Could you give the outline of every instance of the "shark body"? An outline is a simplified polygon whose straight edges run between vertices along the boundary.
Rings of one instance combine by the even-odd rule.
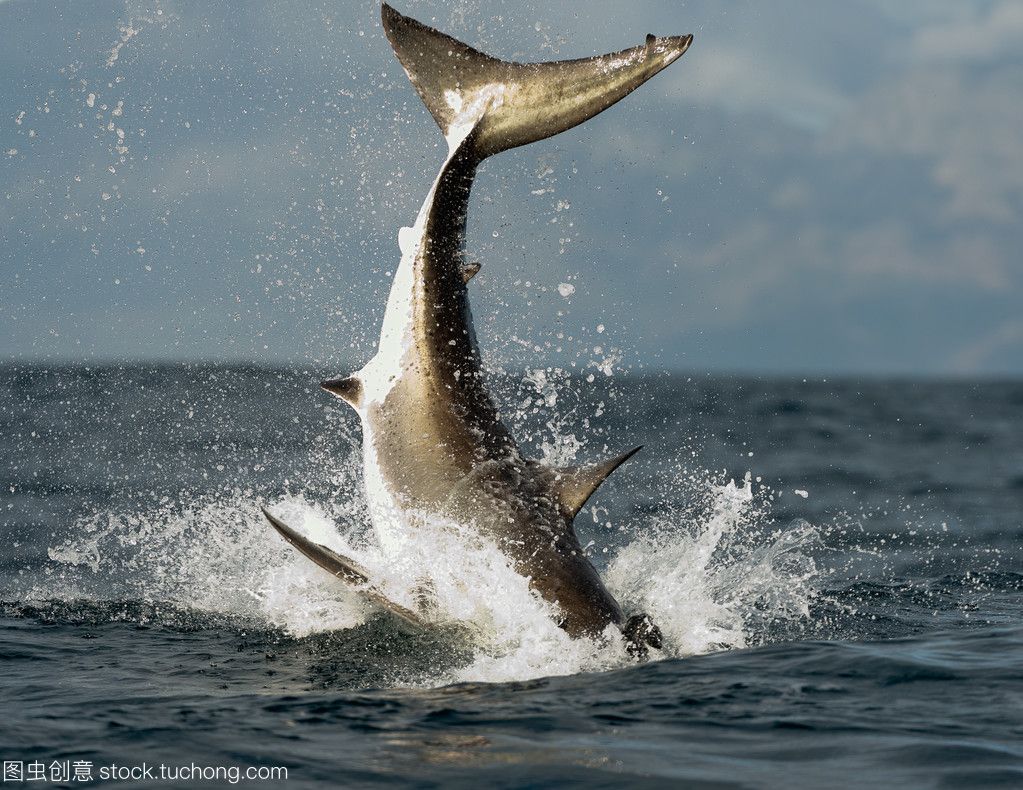
[[[501,418],[485,383],[468,300],[468,283],[479,267],[465,260],[465,233],[470,194],[476,170],[488,156],[563,132],[606,109],[684,54],[693,37],[648,37],[644,45],[596,58],[524,65],[495,59],[383,5],[383,28],[408,76],[448,140],[448,154],[414,224],[398,233],[401,259],[392,284],[376,355],[352,376],[325,381],[321,386],[356,409],[363,427],[365,481],[371,517],[383,549],[397,552],[405,541],[415,541],[427,521],[439,519],[464,526],[498,546],[533,589],[560,612],[559,624],[572,636],[598,636],[611,624],[621,629],[631,650],[642,654],[648,646],[660,647],[660,632],[643,614],[627,617],[584,554],[571,521],[600,483],[639,448],[590,467],[554,468],[524,457]],[[339,556],[317,558],[315,544],[300,546],[301,538],[268,515],[287,540],[330,571],[354,584],[355,576],[338,571]],[[398,615],[407,621],[411,613],[399,607]]]

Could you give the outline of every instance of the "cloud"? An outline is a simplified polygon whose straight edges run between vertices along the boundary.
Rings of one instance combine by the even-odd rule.
[[[968,233],[924,243],[914,237],[904,223],[890,220],[881,220],[872,225],[841,234],[829,251],[834,255],[835,265],[844,269],[849,278],[874,284],[885,283],[889,285],[900,279],[918,286],[929,284],[944,284],[995,292],[1010,285],[1009,263],[999,249],[986,236]]]
[[[916,59],[927,62],[972,61],[995,62],[1007,56],[1017,60],[1023,52],[1023,5],[1017,0],[1004,0],[984,10],[966,3],[961,4],[959,13],[954,16],[920,28],[912,37],[909,50]]]
[[[877,290],[896,293],[908,286],[915,290],[953,288],[959,291],[996,292],[1011,286],[1010,261],[1000,248],[984,236],[968,233],[945,240],[921,240],[897,220],[880,220],[855,229],[814,223],[796,224],[775,217],[770,221],[755,219],[733,231],[726,242],[701,253],[697,275],[705,280],[708,310],[697,314],[698,321],[724,325],[744,322],[753,311],[774,310],[779,303],[807,298],[823,298],[836,304]]]
[[[974,373],[985,370],[1006,371],[1018,370],[1020,358],[1023,358],[1023,320],[1011,319],[1000,324],[992,331],[977,340],[970,341],[957,351],[951,361],[951,369],[959,373]]]
[[[1009,65],[975,73],[949,68],[912,70],[867,93],[837,122],[823,144],[833,151],[894,159],[912,157],[928,162],[932,181],[947,196],[943,210],[947,219],[1016,223],[1023,207],[1023,147],[1019,144],[1023,122],[1023,67]]]
[[[848,99],[835,87],[818,78],[802,64],[786,63],[783,59],[773,58],[770,67],[765,67],[765,60],[752,51],[720,47],[714,50],[701,53],[691,72],[675,79],[685,79],[685,96],[702,103],[721,106],[728,110],[776,115],[794,126],[810,129],[820,129],[847,107]]]

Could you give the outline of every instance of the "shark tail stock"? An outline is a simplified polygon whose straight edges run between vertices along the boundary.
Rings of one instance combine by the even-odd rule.
[[[384,31],[409,78],[451,145],[456,143],[459,129],[479,125],[474,146],[479,160],[508,149],[538,141],[567,130],[606,110],[682,56],[691,45],[692,35],[659,37],[648,35],[644,44],[615,53],[582,59],[540,63],[515,63],[497,59],[404,15],[385,3],[381,8]]]

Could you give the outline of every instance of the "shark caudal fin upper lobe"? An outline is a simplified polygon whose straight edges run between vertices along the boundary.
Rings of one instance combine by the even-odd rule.
[[[550,137],[583,122],[611,106],[683,55],[692,42],[692,35],[663,37],[648,36],[644,44],[612,54],[576,60],[523,64],[496,59],[400,13],[384,3],[382,17],[385,33],[412,83],[449,141],[458,134],[458,129],[479,124],[475,146],[480,159],[508,149]]]

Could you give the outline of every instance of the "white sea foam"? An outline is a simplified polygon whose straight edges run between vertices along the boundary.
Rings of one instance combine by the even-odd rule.
[[[250,492],[240,490],[229,496],[182,505],[171,503],[148,513],[99,514],[78,524],[68,540],[51,548],[50,556],[61,568],[35,585],[31,598],[116,598],[171,603],[201,611],[251,618],[299,637],[358,626],[374,614],[371,606],[339,581],[334,580],[284,543],[266,524]],[[603,577],[628,612],[647,611],[665,634],[665,648],[652,657],[678,657],[750,644],[750,617],[795,618],[806,616],[817,571],[805,550],[816,539],[814,530],[806,526],[764,537],[755,527],[759,512],[750,483],[706,486],[707,506],[703,515],[690,523],[668,516],[627,527],[632,536],[613,556]],[[326,508],[295,495],[275,502],[273,509],[297,530],[366,566],[378,587],[396,601],[412,607],[426,580],[432,592],[434,621],[467,623],[475,646],[472,659],[463,667],[437,675],[432,682],[503,681],[616,668],[632,662],[613,627],[602,640],[572,639],[555,624],[553,609],[530,589],[527,580],[515,573],[502,553],[450,524],[426,522],[418,539],[385,556],[365,523],[362,497]]]

